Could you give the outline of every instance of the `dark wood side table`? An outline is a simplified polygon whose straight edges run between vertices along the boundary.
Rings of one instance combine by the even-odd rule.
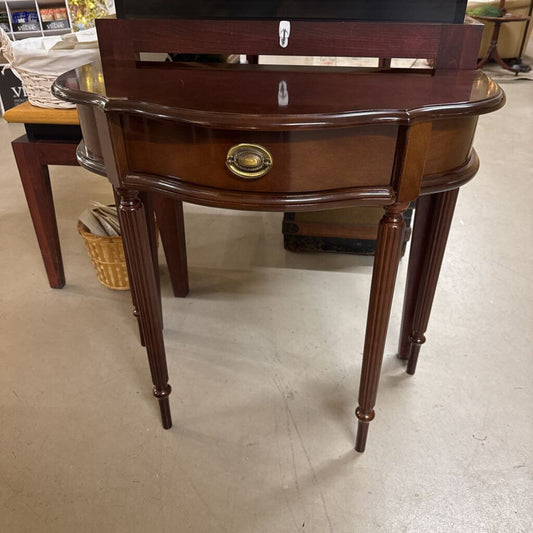
[[[505,62],[498,51],[498,43],[500,32],[502,25],[520,22],[525,22],[529,23],[530,19],[530,15],[514,15],[507,13],[505,8],[506,0],[500,0],[499,7],[501,16],[491,16],[473,15],[473,18],[482,22],[493,23],[494,25],[489,46],[484,57],[479,60],[478,68],[482,67],[490,61],[493,60],[503,68],[512,72],[516,75],[520,73],[526,73],[531,71],[531,66],[526,64],[522,63],[521,58],[522,49],[517,63],[510,65]],[[525,40],[527,37],[527,26],[524,35]]]
[[[54,95],[78,104],[85,139],[79,153],[80,162],[89,168],[103,167],[119,198],[121,222],[152,376],[154,396],[158,399],[164,428],[171,428],[168,375],[156,279],[151,258],[152,244],[143,200],[146,193],[156,193],[175,200],[216,207],[268,211],[300,211],[371,205],[385,208],[378,231],[359,392],[357,450],[364,452],[369,424],[373,419],[384,347],[404,227],[403,212],[413,200],[418,204],[411,250],[399,356],[408,359],[407,373],[414,373],[429,316],[459,187],[473,177],[479,164],[471,145],[479,115],[500,109],[506,99],[500,88],[475,67],[482,27],[461,25],[294,21],[288,46],[279,48],[278,21],[162,20],[101,20],[97,25],[103,65],[87,65],[60,77],[53,86]],[[437,70],[295,68],[254,65],[192,65],[142,63],[137,53],[163,51],[222,53],[435,58]]]

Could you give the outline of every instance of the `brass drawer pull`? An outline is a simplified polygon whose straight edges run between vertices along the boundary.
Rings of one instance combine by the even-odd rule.
[[[273,159],[270,153],[262,146],[251,144],[239,144],[231,148],[227,154],[226,165],[232,173],[242,178],[249,179],[256,179],[261,177],[268,173],[272,167],[273,163]]]

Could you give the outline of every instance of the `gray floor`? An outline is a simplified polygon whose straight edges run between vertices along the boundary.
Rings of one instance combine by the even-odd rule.
[[[184,300],[171,297],[167,273],[162,265],[164,309],[175,427],[168,432],[161,429],[144,352],[138,342],[128,292],[109,291],[98,284],[76,227],[76,218],[91,199],[106,201],[112,197],[105,181],[81,169],[53,167],[52,174],[67,280],[64,290],[49,289],[9,144],[22,128],[0,122],[1,201],[0,208],[1,349],[0,394],[0,532],[290,532],[533,532],[532,425],[533,329],[532,247],[533,81],[504,79],[509,104],[501,112],[481,117],[475,144],[483,164],[477,178],[461,192],[425,347],[415,377],[408,377],[395,355],[406,261],[402,262],[377,407],[365,455],[353,452],[354,416],[371,268],[369,258],[335,255],[296,255],[283,250],[278,214],[242,213],[187,207],[191,295]]]

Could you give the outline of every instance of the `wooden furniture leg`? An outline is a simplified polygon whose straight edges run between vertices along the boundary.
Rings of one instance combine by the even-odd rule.
[[[154,195],[150,193],[139,192],[139,198],[143,204],[149,238],[154,274],[156,281],[156,287],[158,299],[160,319],[163,325],[163,319],[160,282],[159,267],[158,255],[157,234],[154,212]]]
[[[136,318],[139,330],[139,336],[140,344],[144,347],[146,346],[145,337],[137,304],[137,297],[135,293],[135,288],[132,282],[132,275],[130,262],[126,260],[126,267],[130,284],[130,291],[132,302],[132,315]],[[117,189],[113,186],[113,193],[121,230],[121,232],[124,224],[123,219],[123,214],[120,208],[120,195]],[[127,259],[128,257],[127,247],[128,245],[124,237],[122,240],[125,255]]]
[[[485,55],[477,64],[477,68],[482,68],[486,64],[492,59],[495,58],[494,54],[495,50],[497,53],[497,46],[500,30],[501,23],[494,23],[493,33],[492,33],[490,42]],[[498,62],[500,64],[504,61],[500,58]],[[508,66],[504,64],[504,68],[508,68]]]
[[[184,225],[183,206],[182,202],[160,195],[155,195],[153,199],[154,207],[170,277],[175,297],[186,297],[189,291],[185,229]]]
[[[400,340],[399,347],[399,358],[408,359],[407,373],[414,375],[421,346],[426,340],[424,335],[428,325],[433,301],[448,236],[458,195],[459,188],[448,191],[420,198],[417,204],[417,208],[411,253],[410,257]]]
[[[65,284],[65,278],[52,193],[48,168],[48,164],[67,165],[77,165],[75,152],[77,143],[66,141],[48,141],[44,140],[30,141],[27,136],[23,135],[12,142],[12,147],[40,249],[50,286],[54,288],[62,288]]]
[[[433,195],[428,195],[419,197],[416,203],[414,227],[411,242],[406,285],[404,299],[400,338],[397,357],[403,360],[407,360],[409,356],[410,343],[409,339],[413,326],[413,320],[417,301],[418,289],[420,283],[423,264],[423,259],[427,245],[427,238],[429,231],[433,201]]]
[[[134,291],[139,316],[146,346],[153,385],[153,394],[159,403],[163,427],[168,430],[172,425],[169,400],[171,388],[168,382],[168,375],[159,304],[160,299],[157,293],[157,284],[152,257],[148,226],[146,221],[145,210],[137,192],[124,189],[117,189],[120,196],[120,208],[123,237],[125,244],[125,250],[130,268],[130,283]]]
[[[402,204],[388,207],[379,225],[370,296],[359,395],[359,405],[356,410],[358,425],[355,448],[358,452],[363,452],[366,444],[369,424],[375,416],[374,408],[376,400],[386,337],[398,266],[400,258],[400,250],[405,224],[402,214],[409,204]]]

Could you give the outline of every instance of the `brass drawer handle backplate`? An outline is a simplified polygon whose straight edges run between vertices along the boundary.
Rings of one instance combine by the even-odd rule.
[[[256,179],[261,177],[268,173],[272,167],[273,163],[273,159],[270,153],[262,146],[251,144],[238,144],[230,149],[227,154],[226,165],[232,173],[242,178],[249,179]]]

